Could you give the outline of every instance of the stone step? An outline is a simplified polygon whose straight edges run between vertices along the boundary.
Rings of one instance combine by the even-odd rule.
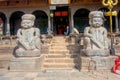
[[[61,42],[66,42],[69,43],[65,40],[67,39],[53,39],[52,42],[60,43]]]
[[[58,48],[63,49],[67,49],[68,48],[67,44],[66,46],[61,45],[61,46],[58,45],[54,46],[56,45],[51,45],[50,48],[55,48],[53,49]]]
[[[64,36],[55,36],[54,39],[58,38],[57,39],[59,38],[64,39],[66,37]]]
[[[50,47],[49,50],[70,50],[66,47]]]
[[[0,53],[5,53],[3,54],[9,53],[13,53],[13,49],[7,48],[9,49],[0,49]]]
[[[52,59],[48,58],[50,59],[46,58],[45,61],[45,63],[56,63],[54,62],[61,63],[78,63],[78,58],[73,58],[75,59],[71,58],[64,58],[66,59],[60,58],[61,59],[55,58],[57,59],[51,58]]]
[[[8,69],[9,63],[10,58],[11,60],[12,54],[8,53],[10,54],[5,53],[4,56],[1,52],[0,56],[1,54],[0,59],[0,69],[3,68],[1,69],[5,68],[3,69]],[[6,54],[6,55],[5,56],[5,54]]]
[[[74,69],[79,65],[66,65],[68,66],[64,65],[44,65],[44,69],[47,70],[70,70]]]
[[[63,47],[68,47],[70,45],[68,44],[64,43],[66,44],[58,43],[51,43],[51,47],[60,47],[58,46]]]
[[[50,48],[49,51],[52,52],[70,52],[70,50],[66,48],[67,49],[57,48]]]
[[[53,39],[52,42],[66,42],[66,39]]]
[[[75,54],[73,53],[78,54],[79,54],[79,51],[72,51],[66,50],[62,51],[56,50],[49,50],[49,54],[63,54],[61,53],[66,54]]]
[[[61,53],[63,54],[48,54],[47,53],[46,58],[66,58],[67,57],[74,58],[78,57],[78,54],[65,54]]]
[[[42,66],[45,68],[50,69],[50,68],[53,69],[57,68],[55,69],[59,69],[66,68],[64,69],[69,68],[74,68],[77,64],[76,65],[73,63],[46,63]]]
[[[49,53],[69,53],[71,51],[67,50],[57,50],[53,49],[55,50],[51,49],[50,48]]]
[[[55,43],[57,44],[51,44],[51,47],[68,47],[69,45],[70,44],[65,44],[61,45],[63,44],[59,44]]]
[[[59,43],[52,43],[52,46],[66,46],[71,45],[69,43],[61,42]]]

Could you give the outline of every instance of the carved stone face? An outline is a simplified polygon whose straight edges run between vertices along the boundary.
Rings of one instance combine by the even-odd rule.
[[[26,28],[30,28],[34,26],[34,21],[30,20],[22,20],[21,25],[22,27],[26,29]]]
[[[96,18],[98,17],[92,19],[92,21],[91,26],[95,27],[99,27],[103,25],[103,19],[101,18]]]

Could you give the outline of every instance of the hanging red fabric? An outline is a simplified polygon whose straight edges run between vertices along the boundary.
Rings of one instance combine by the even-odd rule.
[[[60,14],[63,16],[68,16],[68,12],[66,11],[64,11]]]
[[[60,15],[61,17],[61,12],[59,11],[57,12],[55,12],[55,16],[59,17]]]

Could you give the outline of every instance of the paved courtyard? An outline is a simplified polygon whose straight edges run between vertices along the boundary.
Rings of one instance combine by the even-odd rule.
[[[14,72],[6,70],[0,70],[0,80],[120,80],[120,75],[114,74],[108,71],[104,72],[106,71],[97,71],[91,72],[93,71],[89,72],[80,72],[76,70],[58,70],[60,71],[56,70],[45,71],[37,72]]]
[[[80,71],[76,69],[68,70],[46,70],[38,71],[34,72],[36,71],[30,72],[31,71],[27,72],[20,72],[10,71],[5,68],[6,69],[0,68],[0,80],[120,80],[120,75],[115,74],[110,71],[103,71],[105,70],[101,71],[102,70],[98,71],[91,71],[87,72],[89,71],[84,72],[86,71],[81,71],[80,73]],[[14,46],[1,45],[0,48],[0,60],[9,59],[12,57],[12,51]]]

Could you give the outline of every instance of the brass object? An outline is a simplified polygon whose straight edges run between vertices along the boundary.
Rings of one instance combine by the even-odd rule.
[[[109,14],[110,18],[110,30],[111,36],[113,32],[112,27],[112,13],[113,15],[112,11],[113,7],[118,4],[118,0],[109,0],[105,1],[107,0],[102,0],[102,4],[107,7],[108,7],[109,11],[110,12],[106,14]]]
[[[113,46],[114,40],[113,32],[112,27],[112,17],[113,15],[117,16],[117,12],[116,11],[112,11],[113,7],[118,4],[118,0],[102,0],[102,4],[107,7],[108,7],[109,11],[110,12],[106,12],[105,15],[110,16],[110,28],[111,42],[111,47],[110,52],[113,56],[115,53],[115,51]]]
[[[112,11],[112,16],[117,16],[117,11]],[[110,16],[111,14],[110,10],[109,12],[107,12],[106,11],[105,16]]]
[[[105,6],[108,6],[109,11],[111,9],[112,11],[113,6],[117,5],[118,4],[118,0],[109,0],[105,1],[107,0],[102,0],[102,4]]]

